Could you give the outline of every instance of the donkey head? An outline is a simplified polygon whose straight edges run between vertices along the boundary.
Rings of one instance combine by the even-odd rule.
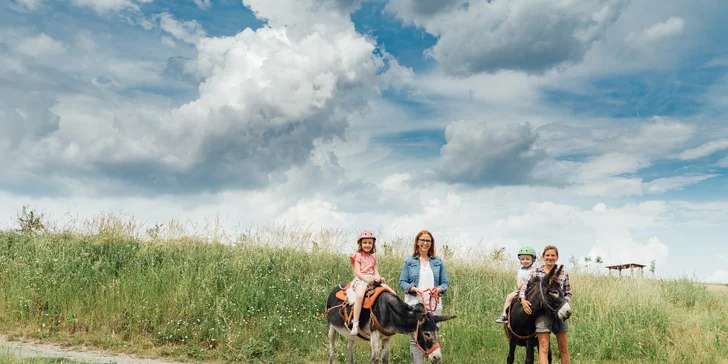
[[[418,320],[416,332],[416,336],[417,344],[421,351],[425,354],[432,363],[440,363],[442,359],[438,337],[439,335],[439,323],[450,320],[457,317],[455,315],[449,316],[434,315],[430,312],[425,312],[424,307],[421,303],[414,306],[414,311]]]
[[[547,274],[545,278],[533,280],[529,284],[529,289],[531,293],[529,299],[532,303],[534,311],[544,310],[551,314],[555,315],[558,311],[565,303],[564,293],[560,283],[557,278],[561,273],[563,269],[563,265],[560,265],[557,269],[553,269]]]

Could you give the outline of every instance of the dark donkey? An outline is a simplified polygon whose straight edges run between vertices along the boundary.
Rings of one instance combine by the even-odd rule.
[[[343,301],[336,297],[336,293],[343,289],[344,283],[333,289],[326,302],[326,311],[328,315],[329,337],[329,364],[334,362],[334,351],[337,332],[348,339],[348,357],[349,363],[353,363],[353,351],[355,340],[371,341],[372,363],[379,363],[378,348],[378,343],[381,338],[382,344],[381,361],[385,364],[389,362],[389,346],[391,337],[396,334],[405,334],[416,333],[418,347],[432,363],[440,363],[442,359],[438,341],[439,323],[455,318],[457,316],[437,316],[428,311],[422,304],[418,304],[413,307],[407,304],[399,297],[387,291],[380,293],[372,305],[370,310],[362,308],[360,316],[360,333],[356,336],[350,336],[350,327],[344,318],[352,308]]]
[[[508,320],[504,325],[505,333],[510,345],[507,360],[508,364],[514,363],[514,354],[516,346],[526,346],[526,364],[534,364],[534,349],[538,350],[539,345],[536,333],[536,318],[543,314],[552,315],[554,324],[558,325],[557,313],[566,303],[561,285],[556,279],[564,268],[561,264],[557,269],[553,269],[544,277],[538,276],[530,279],[526,291],[526,298],[531,304],[532,314],[528,315],[524,311],[520,300],[517,295],[511,303],[508,312]],[[552,363],[552,352],[549,346],[548,357],[548,362]],[[553,331],[557,331],[559,327],[555,327]]]

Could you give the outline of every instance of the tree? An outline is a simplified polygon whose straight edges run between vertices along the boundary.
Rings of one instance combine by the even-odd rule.
[[[652,260],[650,264],[650,268],[649,269],[650,273],[652,273],[653,277],[655,276],[656,262],[655,260]]]

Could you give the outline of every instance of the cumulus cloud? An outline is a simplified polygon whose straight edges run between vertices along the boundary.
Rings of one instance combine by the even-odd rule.
[[[604,204],[596,204],[591,212],[584,215],[585,223],[594,229],[595,235],[594,243],[588,255],[592,257],[601,256],[605,265],[631,263],[635,263],[647,265],[653,260],[659,263],[665,262],[669,254],[670,248],[655,236],[649,238],[646,242],[636,241],[632,236],[632,231],[636,229],[654,228],[664,223],[660,217],[668,210],[666,204],[662,202],[648,202],[636,205],[628,205],[621,208],[612,209]]]
[[[568,0],[550,1],[546,0],[532,1],[519,0],[513,1],[446,1],[439,4],[430,1],[416,2],[409,0],[391,0],[387,9],[406,22],[416,24],[438,38],[437,44],[427,51],[428,55],[436,59],[445,70],[452,75],[465,76],[478,73],[493,73],[504,70],[512,70],[538,74],[560,67],[581,62],[594,43],[602,37],[606,29],[616,21],[628,4],[629,0]]]
[[[728,284],[728,271],[726,270],[717,270],[712,274],[703,278],[703,281],[707,283],[726,284]]]
[[[522,124],[510,124],[487,127],[485,122],[471,121],[458,121],[450,124],[445,130],[445,136],[448,143],[441,148],[441,155],[434,168],[438,179],[449,182],[477,185],[487,185],[502,184],[507,185],[527,183],[531,181],[531,173],[536,164],[543,160],[546,156],[543,151],[534,147],[538,135],[528,123]]]
[[[380,84],[377,74],[385,64],[381,57],[374,54],[375,44],[350,28],[295,29],[264,27],[255,31],[248,29],[234,36],[207,38],[199,25],[193,22],[179,22],[167,14],[159,16],[160,26],[171,34],[195,46],[196,55],[176,67],[200,80],[197,98],[178,107],[169,108],[155,104],[154,99],[142,101],[125,97],[112,92],[124,86],[105,75],[93,79],[93,84],[107,92],[96,94],[59,94],[54,100],[42,99],[44,113],[36,122],[38,131],[16,131],[25,134],[0,137],[12,141],[3,144],[9,168],[15,177],[13,184],[20,183],[25,176],[47,172],[89,179],[98,178],[126,182],[129,191],[154,190],[171,193],[204,191],[230,187],[255,188],[266,185],[281,171],[307,162],[317,142],[343,137],[349,125],[367,106],[367,99],[378,92]],[[117,68],[117,72],[139,76],[140,68],[130,65]],[[28,117],[29,106],[14,112],[13,119]],[[18,148],[17,139],[23,140],[23,149]],[[145,78],[160,78],[158,70],[156,75]]]
[[[348,15],[361,5],[361,0],[243,0],[243,4],[251,9],[258,18],[265,19],[270,26],[275,27],[283,26],[300,28],[323,27],[338,27],[353,28],[353,24],[350,20]]]

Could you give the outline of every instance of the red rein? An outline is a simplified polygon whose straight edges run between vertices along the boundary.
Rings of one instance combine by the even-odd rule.
[[[434,312],[439,304],[440,299],[436,288],[432,288],[426,289],[418,293],[422,300],[426,314],[429,312]],[[440,348],[439,341],[435,343],[432,348],[426,351],[420,346],[417,340],[419,328],[421,321],[418,321],[415,334],[415,342],[420,350],[424,353],[425,356],[429,356],[431,353]],[[426,292],[429,293],[429,299],[427,303],[425,303],[424,293]]]
[[[429,288],[424,290],[418,293],[422,299],[423,304],[425,307],[425,313],[434,312],[439,304],[439,296],[436,288],[432,287],[434,288]],[[426,292],[429,293],[429,299],[427,303],[425,303],[424,293]],[[434,300],[434,305],[432,304]]]

